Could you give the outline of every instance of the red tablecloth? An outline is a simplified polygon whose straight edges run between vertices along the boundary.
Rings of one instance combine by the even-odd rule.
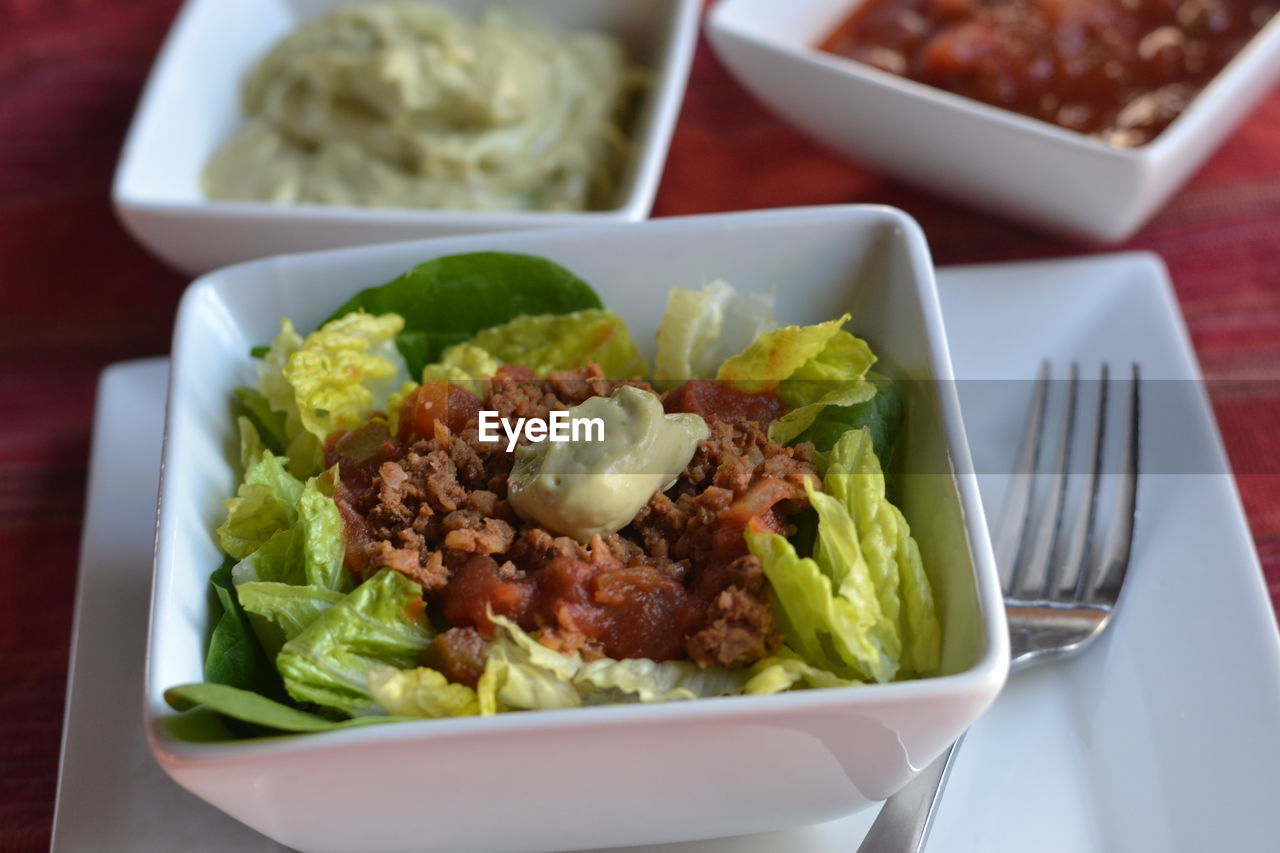
[[[124,234],[109,209],[109,182],[119,146],[157,46],[176,8],[178,0],[0,0],[0,434],[0,839],[0,850],[46,850],[52,816],[85,473],[97,374],[111,361],[166,353],[174,310],[184,279],[150,258]],[[733,82],[704,45],[700,46],[655,213],[661,215],[854,201],[896,204],[921,220],[939,264],[1081,253],[1085,248],[968,211],[894,183],[816,148],[765,112]],[[1203,369],[1210,378],[1276,378],[1280,370],[1280,94],[1275,91],[1156,220],[1124,247],[1156,250],[1168,263]],[[1280,596],[1280,475],[1280,440],[1280,385],[1246,382],[1243,390],[1215,395],[1215,406],[1275,602]]]

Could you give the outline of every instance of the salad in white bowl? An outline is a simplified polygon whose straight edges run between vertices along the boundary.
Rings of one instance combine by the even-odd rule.
[[[939,668],[940,633],[931,586],[907,521],[886,494],[886,475],[903,419],[902,397],[866,342],[846,330],[849,314],[810,326],[778,326],[770,297],[740,294],[724,282],[669,291],[651,370],[621,318],[607,309],[590,286],[560,266],[535,256],[484,252],[438,258],[352,298],[316,329],[302,333],[283,317],[276,340],[257,349],[257,384],[237,389],[234,405],[243,479],[215,533],[226,558],[211,580],[218,607],[202,682],[170,687],[165,697],[177,711],[202,705],[221,714],[236,737],[318,730],[394,720],[842,687],[920,677]]]

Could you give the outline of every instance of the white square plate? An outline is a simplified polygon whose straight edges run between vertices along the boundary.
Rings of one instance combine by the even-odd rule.
[[[1182,392],[1147,394],[1169,408],[1148,413],[1146,478],[1140,497],[1142,514],[1126,598],[1108,635],[1078,660],[1015,677],[966,740],[938,817],[930,849],[989,853],[1135,851],[1264,853],[1280,840],[1280,814],[1273,802],[1280,785],[1280,644],[1254,548],[1199,379],[1199,372],[1163,267],[1152,255],[1123,254],[1074,260],[946,269],[938,277],[957,373],[963,379],[1027,379],[1046,355],[1059,365],[1078,358],[1088,375],[1099,360],[1142,362],[1146,377]],[[181,790],[164,775],[147,750],[137,703],[120,697],[140,697],[155,495],[168,365],[158,360],[120,365],[107,371],[101,383],[81,562],[53,849],[59,851],[276,850],[280,848]],[[796,831],[648,848],[653,853],[851,853],[875,811]],[[1007,468],[1026,404],[1014,394],[971,394],[989,385],[962,381],[961,394],[978,471]],[[1168,455],[1187,439],[1200,445],[1195,464],[1173,463]],[[998,508],[1002,478],[994,475],[981,484],[988,509]],[[972,408],[979,399],[1005,401],[992,411]],[[1175,419],[1186,426],[1181,432],[1158,428]]]

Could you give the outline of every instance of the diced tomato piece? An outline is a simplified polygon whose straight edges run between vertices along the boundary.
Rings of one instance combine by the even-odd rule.
[[[505,580],[499,572],[497,563],[489,556],[474,556],[451,577],[442,594],[443,614],[452,626],[473,626],[485,635],[491,635],[496,627],[487,614],[491,610],[494,614],[508,618],[527,628],[532,626],[530,609],[533,602],[535,587],[531,579]]]
[[[707,420],[716,419],[728,422],[743,421],[754,421],[765,427],[784,413],[784,406],[773,391],[750,393],[735,388],[727,382],[715,380],[690,380],[667,396],[665,406],[666,412],[688,412],[697,414]]]
[[[460,432],[476,420],[481,407],[480,402],[474,395],[459,386],[440,381],[428,381],[408,396],[402,405],[398,435],[404,442],[414,437],[429,439],[434,435],[434,424],[440,420],[454,433]]]

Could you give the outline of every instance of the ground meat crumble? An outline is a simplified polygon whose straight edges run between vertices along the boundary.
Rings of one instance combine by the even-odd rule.
[[[480,401],[456,386],[422,390],[440,404],[427,419],[413,414],[414,398],[406,402],[399,435],[391,435],[385,421],[375,420],[354,433],[332,435],[326,446],[328,464],[341,466],[334,497],[345,522],[348,567],[363,579],[388,566],[422,585],[430,613],[450,626],[433,641],[425,660],[454,681],[473,685],[484,667],[484,636],[494,631],[489,612],[512,619],[552,648],[593,658],[690,659],[703,666],[744,667],[773,653],[782,641],[774,626],[769,588],[759,560],[748,553],[742,531],[751,520],[784,534],[791,532],[787,517],[806,506],[804,480],[818,484],[810,445],[785,447],[770,443],[759,421],[733,417],[732,411],[702,410],[711,431],[671,489],[655,493],[626,528],[583,544],[519,519],[505,498],[513,457],[503,442],[479,442],[475,416],[479,409],[497,410],[502,417],[545,418],[549,411],[569,408],[594,395],[610,395],[622,382],[607,380],[595,366],[538,378],[525,368],[502,367]]]

